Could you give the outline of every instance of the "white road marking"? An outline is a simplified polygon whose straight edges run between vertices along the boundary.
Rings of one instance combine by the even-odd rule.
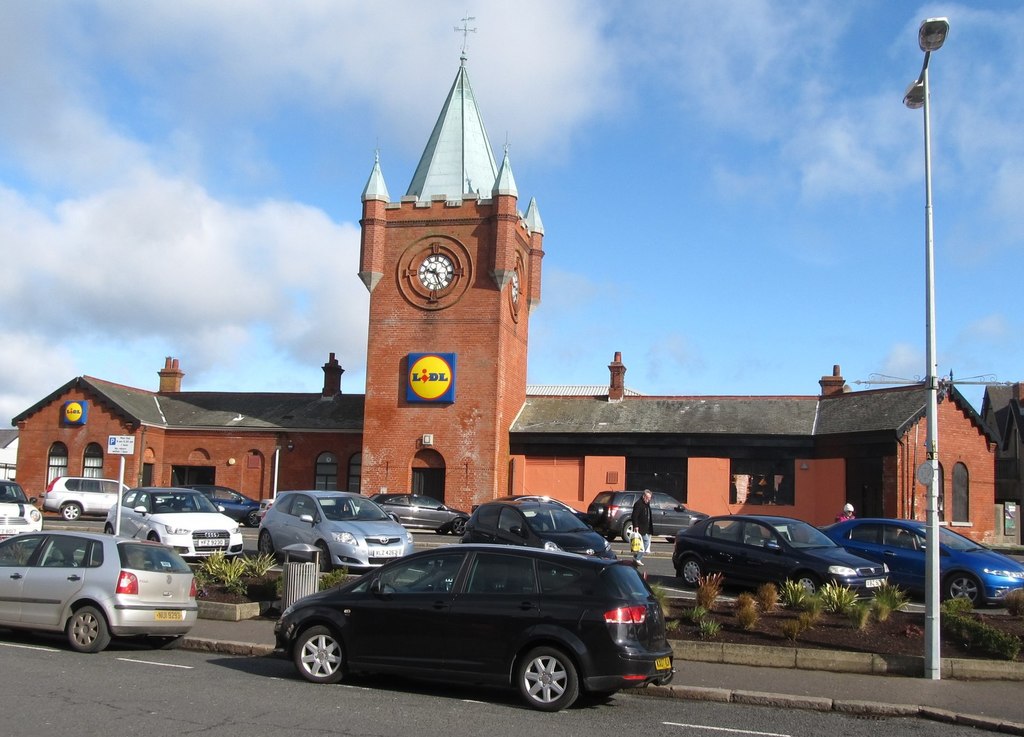
[[[118,658],[119,661],[132,663],[143,664],[167,667],[185,669],[194,669],[192,666],[164,663],[159,662],[126,658]]]
[[[791,737],[791,735],[784,733],[776,733],[737,729],[692,724],[664,722],[662,723],[667,726],[678,726],[683,727],[741,734],[756,735],[763,737]]]
[[[61,650],[38,646],[25,645],[10,643],[0,643],[0,645],[6,647],[41,651],[44,652],[61,652]]]

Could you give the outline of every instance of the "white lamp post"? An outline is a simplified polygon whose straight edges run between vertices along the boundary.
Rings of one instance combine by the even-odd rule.
[[[936,680],[941,678],[939,601],[940,590],[938,496],[938,456],[937,395],[938,389],[935,324],[933,232],[928,65],[931,53],[943,45],[949,30],[949,23],[945,17],[924,20],[919,29],[919,46],[925,53],[920,77],[907,88],[903,103],[911,109],[924,108],[926,272],[926,350],[927,370],[925,382],[927,389],[926,422],[926,460],[918,470],[918,479],[928,487],[926,509],[927,545],[926,549],[925,594],[926,615],[925,626],[925,677]]]

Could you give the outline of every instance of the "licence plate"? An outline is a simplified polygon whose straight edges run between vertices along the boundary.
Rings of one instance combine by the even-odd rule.
[[[671,670],[671,658],[667,657],[662,658],[658,658],[655,662],[655,666],[656,670]]]
[[[18,534],[18,530],[13,528],[0,528],[0,536],[5,537],[9,537]]]
[[[155,612],[155,621],[182,621],[184,618],[184,612],[179,610],[159,610]]]
[[[399,548],[371,548],[369,551],[369,556],[377,558],[398,558],[402,556],[402,550]]]
[[[866,588],[875,588],[880,587],[884,583],[884,579],[866,579],[865,584]]]
[[[195,541],[195,548],[208,547],[220,547],[224,546],[225,541],[220,539],[199,539]]]

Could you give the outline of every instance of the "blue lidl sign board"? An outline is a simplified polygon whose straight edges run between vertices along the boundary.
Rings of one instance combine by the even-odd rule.
[[[417,403],[455,403],[456,367],[456,353],[410,353],[407,359],[407,388],[406,397],[407,401]]]
[[[61,414],[61,418],[64,425],[69,426],[82,426],[86,424],[88,412],[88,402],[83,400],[74,400],[63,403]]]

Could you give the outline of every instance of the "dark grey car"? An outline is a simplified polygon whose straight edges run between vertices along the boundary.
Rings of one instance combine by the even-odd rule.
[[[401,524],[408,528],[432,529],[441,534],[463,535],[470,513],[450,507],[438,500],[424,495],[380,493],[369,498],[379,505],[388,513],[396,516]]]
[[[587,512],[589,524],[610,541],[618,536],[627,541],[632,532],[632,512],[633,506],[643,492],[639,491],[605,491],[600,493],[591,501]],[[651,503],[652,520],[654,527],[654,535],[673,541],[677,532],[690,526],[696,522],[708,518],[707,514],[688,508],[681,502],[668,494],[661,492],[653,492]]]

